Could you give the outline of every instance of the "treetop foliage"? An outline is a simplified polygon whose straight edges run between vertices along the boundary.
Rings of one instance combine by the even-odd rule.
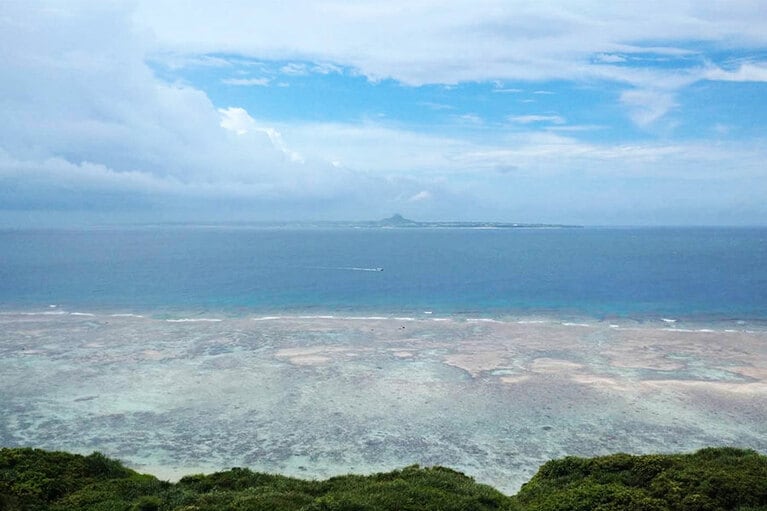
[[[175,484],[137,473],[97,452],[87,456],[27,448],[0,448],[0,511],[78,511],[220,511],[270,510],[279,511],[479,511],[488,510],[531,511],[664,511],[767,510],[767,457],[754,451],[731,448],[707,448],[692,454],[635,456],[623,454],[591,458],[568,457],[545,463],[516,496],[508,496],[461,473],[447,468],[410,466],[400,470],[366,476],[354,475],[340,476],[321,481],[306,480],[236,468],[208,475],[188,475]]]

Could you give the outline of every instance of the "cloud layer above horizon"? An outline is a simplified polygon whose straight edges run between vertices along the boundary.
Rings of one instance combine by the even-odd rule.
[[[130,4],[95,2],[6,2],[0,5],[0,103],[0,225],[183,221],[206,222],[293,219],[376,219],[397,212],[423,220],[493,220],[598,224],[767,224],[767,3],[758,1],[622,2],[405,2],[288,1],[283,3],[139,1]]]

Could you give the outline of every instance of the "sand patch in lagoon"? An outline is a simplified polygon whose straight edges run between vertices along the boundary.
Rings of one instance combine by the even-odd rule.
[[[445,364],[464,370],[474,378],[479,377],[482,373],[508,367],[511,362],[507,356],[506,352],[493,350],[483,351],[467,352],[463,351],[446,355],[443,359]]]
[[[530,371],[536,373],[546,373],[567,374],[584,369],[584,365],[567,360],[544,357],[534,359],[532,363],[528,366]]]
[[[638,452],[688,450],[712,444],[735,444],[767,451],[767,332],[663,330],[664,325],[610,327],[610,323],[545,321],[436,321],[371,318],[289,317],[266,321],[230,317],[218,322],[180,322],[117,316],[17,316],[3,315],[4,336],[0,340],[2,385],[2,444],[103,451],[134,465],[165,469],[163,473],[174,474],[242,465],[276,473],[306,468],[295,475],[323,477],[350,471],[386,470],[413,463],[449,465],[513,493],[546,459],[567,454],[590,455],[619,451]],[[24,350],[32,343],[46,351],[25,359]],[[73,402],[74,397],[94,395],[100,399]]]
[[[334,346],[324,346],[322,347],[294,348],[284,348],[277,351],[274,355],[277,359],[286,359],[291,364],[299,366],[307,366],[322,365],[334,360],[339,353],[349,356],[357,356],[359,353],[347,351],[343,348]]]
[[[160,360],[167,357],[162,351],[150,349],[151,350],[145,350],[142,352],[143,358],[150,360]]]

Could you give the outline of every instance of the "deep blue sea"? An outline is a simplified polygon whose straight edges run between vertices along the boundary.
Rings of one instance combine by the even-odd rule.
[[[68,309],[238,314],[254,312],[364,312],[504,315],[537,313],[607,317],[682,317],[767,319],[767,228],[593,228],[571,229],[286,229],[218,227],[150,227],[72,230],[0,230],[0,308],[7,310],[41,309],[54,305]]]

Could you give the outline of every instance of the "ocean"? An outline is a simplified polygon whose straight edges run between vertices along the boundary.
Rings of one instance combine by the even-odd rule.
[[[9,230],[0,232],[0,307],[14,311],[51,306],[101,310],[243,314],[254,312],[358,312],[470,314],[497,315],[534,313],[648,318],[672,315],[712,319],[767,319],[767,229],[759,228],[418,229],[271,229],[220,227],[161,227],[46,231]]]
[[[238,466],[308,478],[389,470],[415,463],[453,467],[511,494],[548,459],[570,455],[589,456],[612,453],[684,452],[718,444],[767,450],[767,228],[393,229],[157,226],[62,230],[0,230],[0,446],[27,446],[87,453],[96,450],[166,479]]]

